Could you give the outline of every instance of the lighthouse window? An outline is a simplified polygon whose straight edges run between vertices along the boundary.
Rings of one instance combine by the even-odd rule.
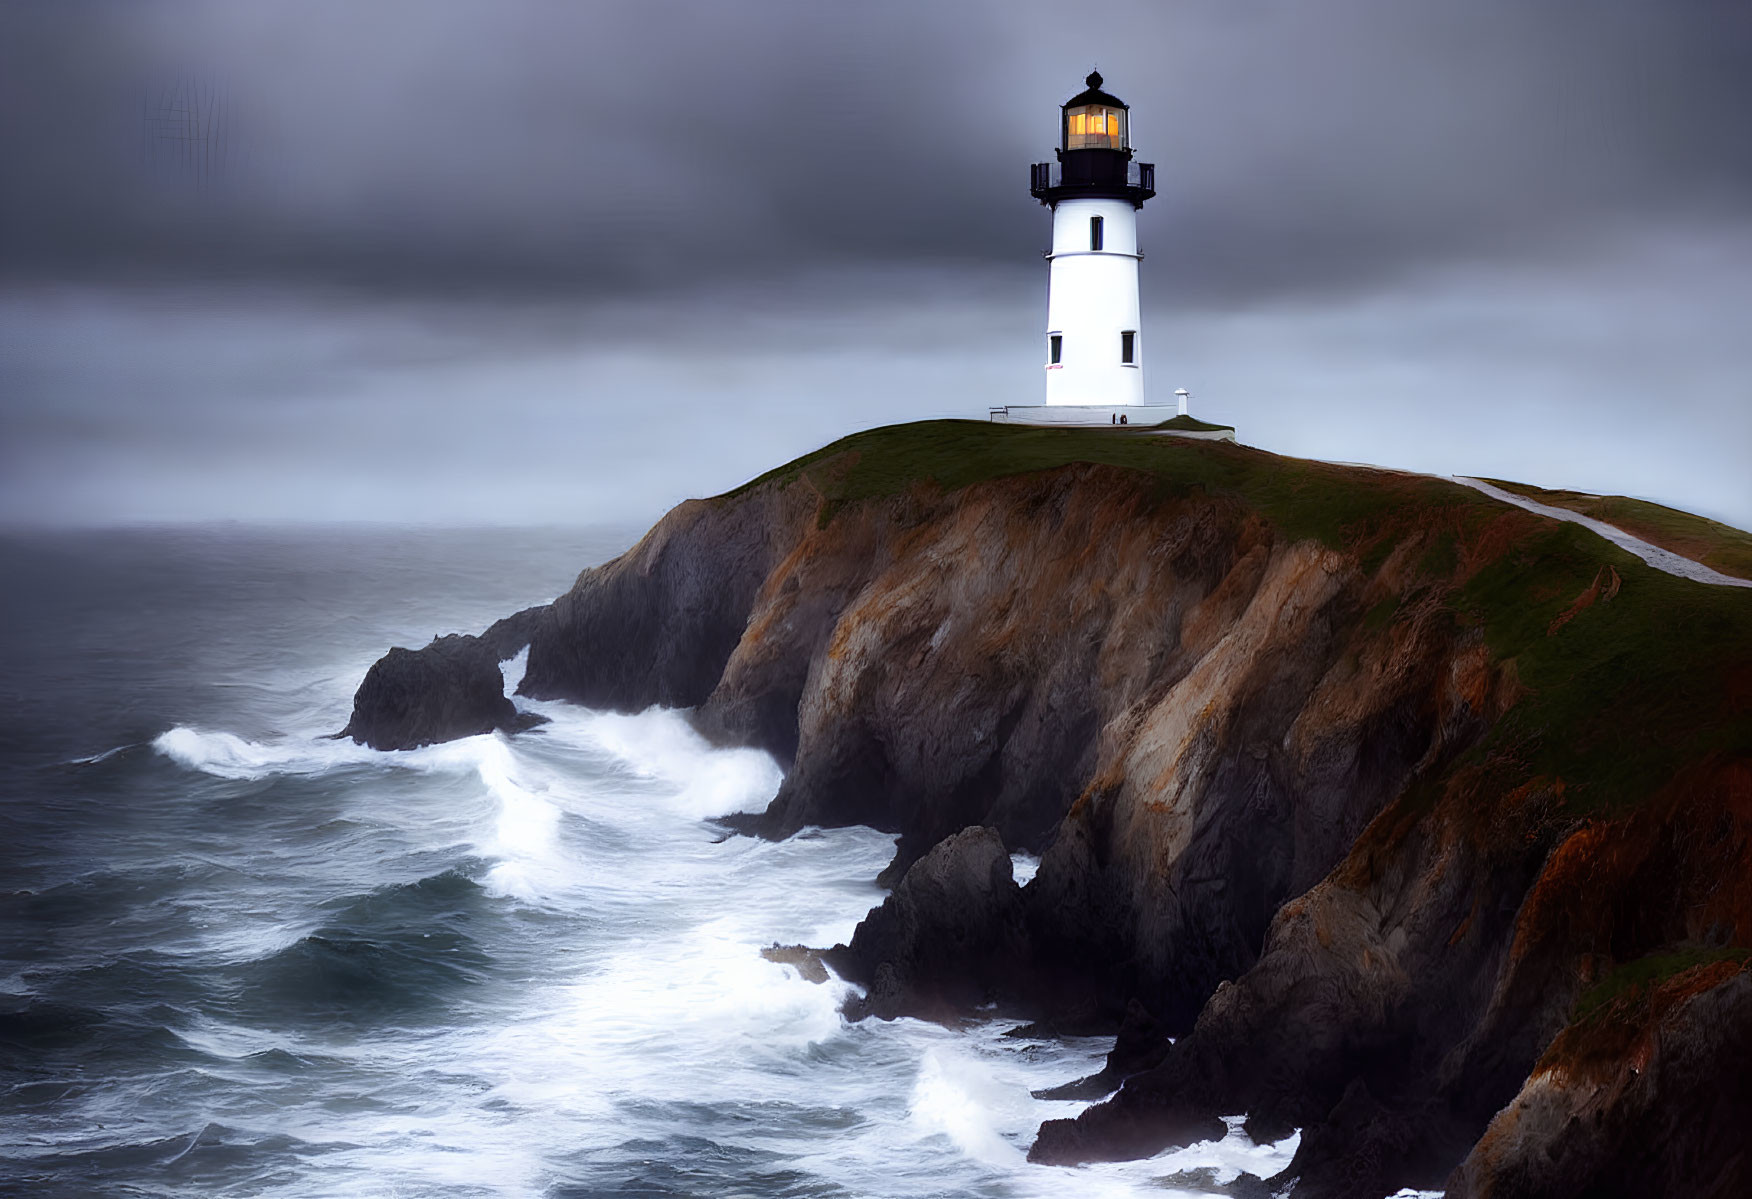
[[[1103,251],[1104,243],[1104,218],[1100,216],[1092,216],[1090,220],[1090,251]]]
[[[1121,363],[1127,365],[1135,365],[1135,341],[1136,335],[1135,331],[1122,331],[1121,336]]]
[[[1122,111],[1101,106],[1083,106],[1067,113],[1066,119],[1067,149],[1085,149],[1089,148],[1120,149],[1124,147],[1124,116]]]
[[[1049,339],[1049,365],[1061,365],[1062,355],[1062,334],[1050,334]]]

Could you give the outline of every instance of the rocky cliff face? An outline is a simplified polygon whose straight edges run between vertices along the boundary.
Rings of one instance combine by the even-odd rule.
[[[1546,1052],[1511,1104],[1498,1114],[1451,1181],[1450,1194],[1478,1199],[1669,1194],[1732,1196],[1752,1191],[1746,1116],[1752,1109],[1752,977],[1742,953],[1679,967],[1671,977],[1650,981],[1567,1028]]]
[[[1245,1110],[1260,1128],[1303,1127],[1296,1195],[1379,1195],[1456,1176],[1465,1193],[1515,1194],[1573,1096],[1518,1120],[1525,1135],[1481,1138],[1496,1113],[1537,1107],[1521,1089],[1598,980],[1679,946],[1752,946],[1752,599],[1665,577],[1596,538],[1433,479],[1279,459],[1240,447],[1151,437],[941,423],[861,434],[720,499],[682,505],[624,557],[582,575],[571,592],[494,642],[530,641],[524,693],[622,709],[687,706],[711,736],[767,748],[788,766],[782,791],[750,830],[780,836],[809,824],[864,823],[900,834],[895,898],[849,948],[849,970],[891,968],[876,1009],[984,997],[1067,1026],[1127,1025],[1108,1077],[1126,1081],[1109,1101],[1043,1129],[1033,1156],[1058,1163],[1151,1153]],[[928,944],[954,895],[978,896],[1000,937],[972,976]],[[1044,853],[1039,875],[1014,899],[973,860],[995,845]],[[1573,1177],[1610,1179],[1612,1138],[1567,1134]],[[1645,1087],[1612,1118],[1633,1126],[1673,1101],[1674,1087]],[[1710,1070],[1710,1054],[1688,1049],[1670,1075],[1694,1082]],[[931,847],[975,825],[990,831],[930,857]]]

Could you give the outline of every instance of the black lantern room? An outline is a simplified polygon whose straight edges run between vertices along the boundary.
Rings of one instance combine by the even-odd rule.
[[[1154,195],[1154,164],[1134,163],[1129,138],[1129,109],[1120,99],[1100,89],[1104,79],[1097,71],[1086,76],[1087,89],[1068,100],[1061,108],[1061,134],[1056,163],[1037,163],[1031,167],[1031,195],[1050,207],[1067,198],[1107,198],[1128,200],[1135,208]]]

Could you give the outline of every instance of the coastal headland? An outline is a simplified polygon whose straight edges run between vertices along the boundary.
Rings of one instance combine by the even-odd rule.
[[[1041,1128],[1030,1157],[1061,1164],[1147,1155],[1220,1132],[1220,1116],[1244,1113],[1261,1141],[1303,1130],[1289,1178],[1299,1199],[1444,1187],[1459,1196],[1752,1194],[1752,969],[1752,592],[1671,576],[1597,535],[1440,478],[1285,458],[1228,442],[949,421],[883,428],[844,439],[719,497],[680,504],[622,557],[584,572],[567,594],[468,637],[386,655],[362,684],[347,734],[384,749],[517,726],[492,663],[529,649],[520,694],[622,711],[685,707],[708,737],[772,752],[786,776],[769,809],[732,827],[775,838],[812,825],[864,824],[899,835],[889,897],[825,963],[867,989],[855,1015],[956,1019],[985,1004],[1050,1031],[1119,1033],[1105,1071],[1067,1084],[1103,1102]],[[1007,854],[1039,854],[1038,874],[1018,887]],[[1694,542],[1722,528],[1668,512]]]

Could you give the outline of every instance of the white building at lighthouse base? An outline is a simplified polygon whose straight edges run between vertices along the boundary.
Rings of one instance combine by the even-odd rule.
[[[1108,427],[1122,424],[1127,425],[1148,426],[1172,419],[1177,414],[1174,406],[1121,403],[1117,404],[1077,404],[1015,405],[991,408],[991,420],[997,422],[1052,426],[1087,427]]]

